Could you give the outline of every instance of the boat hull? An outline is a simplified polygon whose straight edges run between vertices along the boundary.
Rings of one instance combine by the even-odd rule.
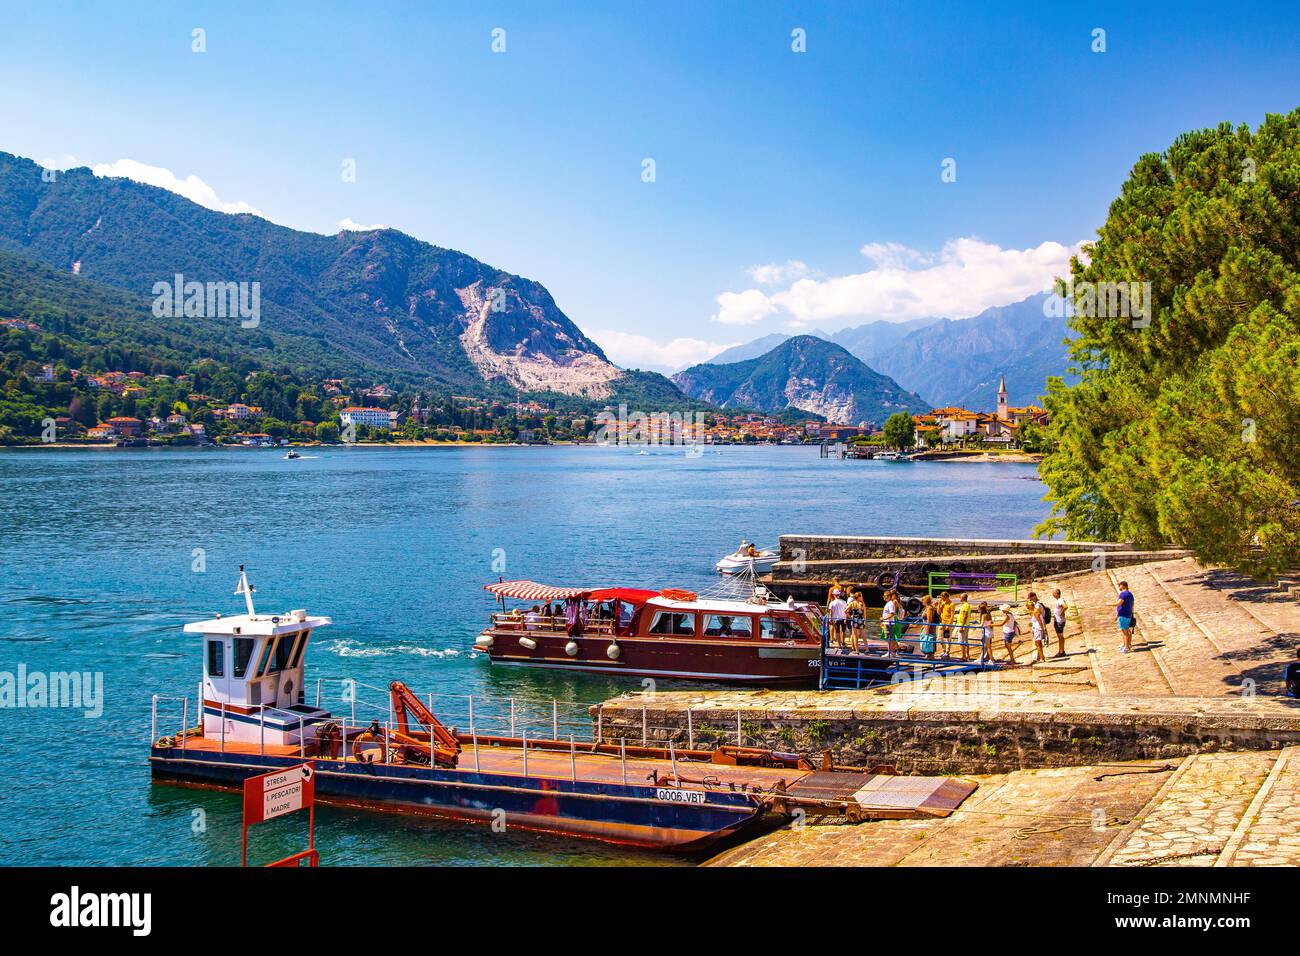
[[[565,650],[571,638],[561,632],[497,629],[484,632],[492,637],[491,647],[475,649],[487,653],[492,663],[597,673],[613,676],[691,680],[773,687],[815,687],[819,681],[821,645],[808,643],[765,643],[755,640],[723,642],[693,641],[620,636],[617,641],[619,652],[616,659],[609,657],[609,649],[615,642],[607,635],[589,635],[577,638],[578,652],[572,656]],[[535,642],[535,649],[520,643],[521,637]]]
[[[315,790],[317,800],[328,804],[487,823],[504,822],[506,826],[658,850],[695,851],[758,825],[767,814],[761,804],[743,793],[702,791],[698,802],[683,802],[680,791],[644,784],[529,777],[516,774],[480,773],[468,768],[435,768],[347,762],[316,761]],[[296,757],[153,746],[150,758],[154,781],[238,790],[247,777],[303,762]]]

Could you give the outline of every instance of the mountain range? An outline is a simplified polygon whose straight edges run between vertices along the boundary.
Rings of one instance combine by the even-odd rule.
[[[629,392],[673,404],[684,398],[662,375],[621,370],[561,311],[542,284],[489,266],[463,253],[438,247],[391,229],[321,235],[280,226],[254,215],[217,213],[166,190],[125,179],[96,177],[87,167],[60,171],[51,180],[35,162],[0,152],[0,249],[70,275],[152,299],[155,285],[182,275],[186,283],[260,283],[260,324],[246,336],[245,345],[270,361],[307,371],[374,376],[378,380],[410,381],[475,392],[487,389],[557,393],[589,399],[617,399]],[[212,318],[186,326],[196,350],[222,342],[238,320]]]
[[[879,426],[895,411],[920,412],[930,407],[919,396],[900,387],[894,380],[875,371],[842,347],[811,335],[789,337],[759,357],[729,363],[696,365],[672,376],[672,381],[687,395],[724,408],[741,406],[769,413],[794,408],[820,415],[832,422],[854,424],[865,420]]]
[[[1006,306],[993,307],[965,320],[921,318],[901,323],[878,321],[832,333],[812,333],[843,347],[878,372],[895,380],[903,389],[920,393],[931,407],[960,406],[978,409],[992,408],[1000,376],[1005,375],[1011,406],[1038,404],[1046,390],[1046,377],[1056,374],[1073,381],[1066,371],[1069,361],[1064,340],[1069,333],[1065,318],[1045,315],[1044,303],[1049,294],[1043,293]],[[755,357],[789,339],[780,332],[720,352],[710,363],[738,361],[734,356]]]

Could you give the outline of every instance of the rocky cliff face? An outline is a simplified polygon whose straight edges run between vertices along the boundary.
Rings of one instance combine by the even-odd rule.
[[[832,422],[854,424],[865,421],[879,426],[895,411],[921,412],[928,406],[916,395],[901,388],[895,381],[876,372],[838,345],[810,336],[795,336],[757,359],[720,365],[707,364],[695,366],[673,376],[674,383],[688,395],[725,407],[748,407],[768,413],[791,407],[823,416]]]
[[[95,177],[87,168],[62,171],[53,182],[44,181],[36,163],[0,152],[0,247],[60,270],[76,269],[77,275],[143,295],[180,273],[187,282],[260,282],[262,329],[273,336],[287,363],[298,353],[329,354],[337,372],[408,372],[464,388],[490,383],[597,398],[610,396],[625,375],[566,317],[542,285],[490,266],[460,252],[431,245],[395,230],[343,231],[331,237],[290,229],[254,216],[217,213],[167,191],[126,180]]]

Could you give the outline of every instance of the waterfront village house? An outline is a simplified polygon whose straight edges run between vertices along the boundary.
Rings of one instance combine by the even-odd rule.
[[[258,406],[251,406],[241,403],[232,403],[224,409],[214,411],[214,417],[236,421],[240,421],[259,418],[263,416],[263,409]]]
[[[166,427],[173,429],[179,429],[186,424],[186,420],[184,416],[180,414],[174,413],[166,417]]]
[[[44,384],[52,384],[55,380],[55,368],[53,364],[45,364],[36,379],[37,383]]]
[[[133,417],[118,416],[111,418],[105,423],[110,429],[110,437],[125,438],[137,437],[143,430],[144,424],[141,420]]]
[[[113,428],[107,424],[99,424],[87,430],[86,437],[91,440],[105,440],[113,438]]]
[[[340,421],[344,426],[351,425],[361,425],[385,430],[391,427],[390,411],[381,408],[349,406],[340,411]]]

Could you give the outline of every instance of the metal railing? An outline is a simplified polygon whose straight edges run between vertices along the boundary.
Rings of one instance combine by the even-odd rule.
[[[490,627],[497,630],[518,631],[536,631],[546,633],[567,633],[568,625],[564,616],[550,616],[528,612],[495,612],[490,615]],[[612,635],[616,633],[615,620],[606,617],[596,618],[589,615],[583,623],[581,634],[586,635]]]

